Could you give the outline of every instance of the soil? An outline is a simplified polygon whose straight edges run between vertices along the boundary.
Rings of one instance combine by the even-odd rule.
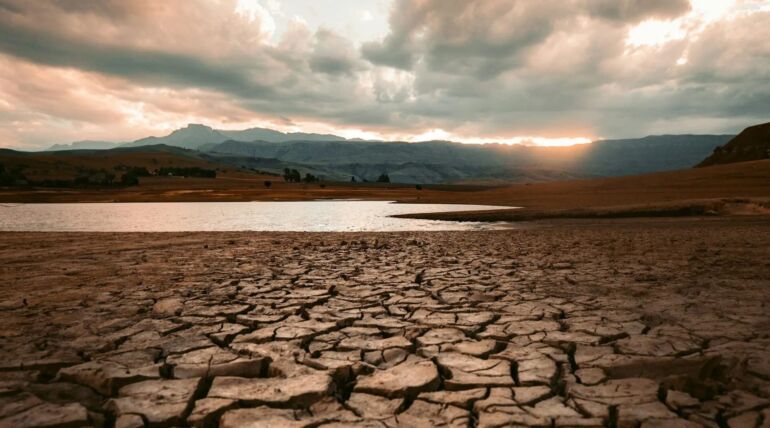
[[[0,233],[0,426],[373,426],[695,426],[767,426],[770,416],[770,221],[763,216],[737,217],[543,221],[522,230],[479,232],[364,233]]]

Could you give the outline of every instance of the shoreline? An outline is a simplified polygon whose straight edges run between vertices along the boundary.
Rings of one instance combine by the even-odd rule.
[[[679,217],[716,217],[745,216],[770,216],[770,199],[758,198],[725,198],[696,201],[687,201],[656,205],[615,206],[577,209],[540,210],[523,207],[516,209],[423,213],[393,215],[397,218],[408,218],[429,220],[487,222],[518,222],[560,219],[603,219]]]

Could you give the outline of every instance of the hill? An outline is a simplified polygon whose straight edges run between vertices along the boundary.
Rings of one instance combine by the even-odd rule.
[[[738,162],[766,159],[770,158],[770,123],[767,123],[747,128],[725,145],[717,147],[711,155],[697,165],[701,167]]]
[[[113,143],[115,142],[92,140],[85,140],[81,141],[78,141],[67,144],[55,144],[44,151],[53,151],[76,150],[87,150],[91,149],[100,150],[104,150],[114,148],[120,143]]]
[[[176,171],[186,171],[185,174],[194,175],[203,171],[211,171],[210,175],[218,174],[241,175],[248,174],[224,164],[213,162],[198,152],[164,145],[130,148],[117,148],[106,150],[72,150],[49,152],[22,152],[6,149],[0,149],[0,169],[9,184],[30,184],[63,187],[74,184],[75,180],[82,179],[81,184],[110,184],[119,182],[122,176],[128,173],[136,174],[140,170],[146,170],[150,175],[162,170],[172,174]]]
[[[706,214],[713,211],[737,207],[741,210],[770,214],[770,160],[755,161],[634,176],[513,185],[459,195],[447,195],[441,202],[455,202],[525,207],[521,209],[483,212],[442,213],[408,216],[417,218],[471,221],[510,221],[566,217],[601,217],[660,216]]]
[[[272,142],[281,142],[298,140],[311,141],[345,141],[345,139],[339,136],[324,134],[294,133],[285,133],[263,128],[254,128],[243,130],[218,130],[202,124],[189,124],[184,128],[178,129],[163,137],[148,137],[122,144],[121,147],[136,147],[160,144],[191,149],[200,149],[205,151],[205,146],[210,146],[230,140],[247,141],[258,140]]]
[[[547,181],[604,176],[639,174],[692,167],[716,147],[731,139],[730,135],[669,135],[621,140],[607,140],[570,147],[545,147],[495,144],[477,145],[438,141],[416,143],[396,142],[314,141],[294,141],[275,143],[262,141],[244,142],[231,140],[206,147],[207,152],[215,156],[224,155],[261,159],[269,158],[325,169],[331,175],[354,176],[358,179],[373,179],[383,172],[387,172],[393,181],[410,183],[503,182]]]
[[[729,135],[667,135],[618,140],[605,140],[569,147],[546,147],[498,144],[475,145],[443,141],[432,141],[415,143],[349,140],[330,134],[286,133],[263,128],[255,128],[237,131],[215,129],[201,124],[191,124],[162,137],[149,137],[123,144],[124,148],[163,145],[190,149],[206,155],[208,160],[240,167],[260,169],[277,173],[286,168],[293,168],[332,180],[343,180],[372,181],[386,172],[394,183],[491,183],[534,182],[640,174],[692,167],[733,137]],[[73,147],[86,148],[89,144],[73,143]],[[55,149],[68,148],[59,144]]]

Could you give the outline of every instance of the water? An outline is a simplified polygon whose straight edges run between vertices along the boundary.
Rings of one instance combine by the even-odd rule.
[[[99,232],[172,232],[195,231],[292,231],[315,232],[479,230],[511,228],[509,223],[456,222],[393,218],[388,216],[399,214],[500,209],[494,206],[442,204],[397,204],[384,201],[335,201],[274,202],[203,202],[181,203],[58,203],[50,204],[0,204],[0,231],[42,231],[55,232],[76,231]]]

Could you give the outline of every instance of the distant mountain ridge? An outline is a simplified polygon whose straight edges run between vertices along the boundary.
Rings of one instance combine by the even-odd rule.
[[[723,146],[719,146],[714,149],[713,153],[697,165],[700,167],[739,162],[759,160],[770,158],[770,123],[752,126],[747,128]]]
[[[288,133],[262,128],[254,128],[243,130],[218,130],[202,124],[189,124],[184,128],[178,129],[163,137],[149,137],[122,144],[123,147],[133,147],[162,144],[196,150],[200,149],[207,145],[218,144],[229,140],[246,141],[253,141],[257,140],[276,143],[299,140],[310,141],[346,141],[346,139],[335,135],[302,133]]]
[[[335,180],[349,180],[351,176],[359,180],[373,180],[382,173],[387,173],[392,181],[420,183],[542,181],[638,174],[692,167],[731,139],[733,135],[667,135],[618,140],[605,140],[569,147],[548,147],[496,144],[475,145],[443,141],[434,141],[414,143],[352,140],[329,134],[287,133],[263,128],[240,130],[219,130],[202,124],[190,124],[162,137],[148,137],[116,146],[120,148],[137,148],[161,145],[194,150],[211,159],[242,167],[268,169],[278,172],[285,167],[296,168]],[[67,149],[94,148],[82,142],[71,146],[57,145],[55,150]]]
[[[44,151],[53,151],[76,150],[104,150],[117,147],[120,143],[96,140],[84,140],[82,141],[78,141],[66,144],[54,144]]]
[[[122,143],[90,140],[79,141],[68,144],[55,144],[44,151],[53,151],[87,149],[109,149],[119,147],[137,147],[162,144],[196,150],[200,149],[206,145],[222,143],[227,140],[281,142],[301,140],[306,141],[346,141],[345,138],[330,134],[296,133],[286,133],[264,128],[253,128],[242,130],[220,130],[204,125],[191,123],[185,127],[173,131],[168,135],[161,137],[152,136],[139,139],[134,141]]]
[[[317,142],[293,141],[281,143],[228,141],[207,147],[207,152],[213,156],[222,155],[259,159],[279,159],[283,161],[330,169],[359,178],[371,178],[377,168],[389,174],[394,181],[421,182],[434,183],[485,179],[490,180],[535,181],[639,174],[692,167],[716,147],[731,139],[731,135],[676,135],[672,136],[654,136],[637,139],[599,141],[589,144],[567,147],[545,147],[497,144],[476,145],[439,141],[416,143],[390,142]]]

